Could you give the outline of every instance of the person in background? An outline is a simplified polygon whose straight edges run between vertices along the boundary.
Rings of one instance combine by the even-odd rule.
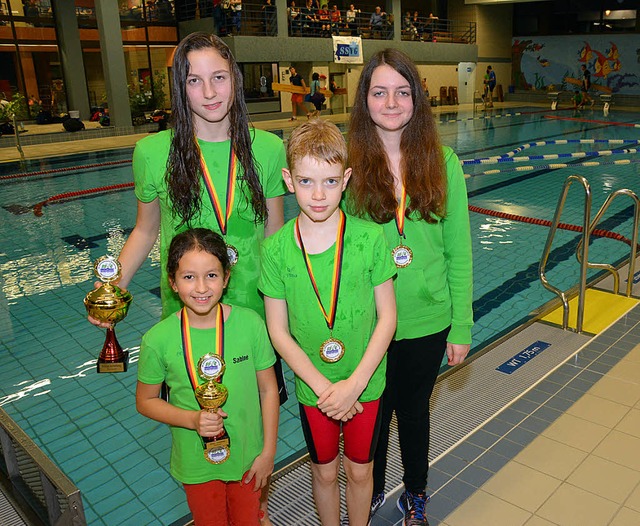
[[[296,7],[295,0],[291,0],[290,5],[288,9],[288,16],[290,28],[290,33],[292,36],[296,34],[301,35],[302,22],[300,9]]]
[[[310,87],[310,95],[309,99],[316,109],[312,112],[307,114],[307,118],[313,118],[320,117],[322,106],[325,100],[324,96],[320,90],[320,77],[319,73],[315,72],[312,75],[312,79]]]
[[[342,18],[341,13],[338,9],[337,4],[333,4],[330,13],[331,33],[337,36],[340,34],[340,27],[342,23]]]
[[[319,22],[321,34],[320,32],[320,37],[327,37],[331,36],[330,16],[327,4],[322,4],[322,7],[317,11],[317,15]]]
[[[589,70],[585,64],[582,64],[581,68],[583,77],[582,80],[581,90],[582,94],[585,104],[589,101],[591,107],[594,107],[595,102],[589,94],[589,92],[591,85],[591,74]]]
[[[236,35],[239,35],[241,31],[242,13],[242,0],[230,0],[230,6],[231,14],[229,18],[230,26],[228,29],[228,34],[235,32]]]
[[[370,17],[369,28],[372,34],[377,33],[381,39],[385,37],[385,31],[386,13],[382,11],[380,7],[376,6],[374,11]]]
[[[300,93],[291,93],[292,115],[290,121],[297,121],[298,110],[301,109],[301,114],[305,114],[308,112],[304,106],[304,94]],[[290,73],[290,82],[293,86],[297,86],[306,89],[306,84],[304,80],[301,75],[297,73],[296,68],[291,65],[289,69]]]
[[[573,109],[583,109],[585,105],[585,101],[583,96],[581,92],[577,90],[575,90],[574,95],[572,98],[573,106],[574,104]]]
[[[355,8],[354,4],[350,4],[349,8],[346,12],[346,24],[347,28],[351,31],[351,36],[358,36],[359,32],[358,29],[357,18],[360,10]]]
[[[426,495],[430,425],[429,400],[445,354],[449,367],[461,364],[470,350],[472,318],[472,253],[466,184],[459,159],[451,148],[441,146],[436,125],[416,67],[408,56],[398,50],[386,49],[373,55],[365,65],[358,82],[348,130],[349,162],[353,169],[346,201],[346,210],[383,226],[388,249],[393,255],[398,274],[394,282],[397,302],[397,329],[387,353],[386,386],[382,401],[383,421],[374,460],[374,490],[370,512],[375,513],[385,502],[385,478],[390,423],[394,410],[397,418],[404,488],[398,502],[406,526],[427,526],[426,504],[430,498]]]

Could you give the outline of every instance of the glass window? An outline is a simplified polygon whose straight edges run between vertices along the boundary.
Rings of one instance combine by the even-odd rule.
[[[247,102],[256,102],[272,100],[279,100],[272,90],[272,84],[275,78],[277,80],[277,63],[244,63],[240,65],[243,75],[245,98]]]

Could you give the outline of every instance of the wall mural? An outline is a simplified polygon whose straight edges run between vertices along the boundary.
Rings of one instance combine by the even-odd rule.
[[[579,89],[582,77],[581,66],[585,65],[591,73],[592,89],[602,93],[609,93],[631,95],[640,95],[640,49],[637,35],[611,35],[553,36],[514,38],[512,44],[512,83],[517,89],[536,90],[561,90],[566,91]]]

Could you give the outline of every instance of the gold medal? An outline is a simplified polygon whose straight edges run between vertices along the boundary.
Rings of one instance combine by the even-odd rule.
[[[328,329],[332,332],[334,325],[337,311],[341,277],[344,246],[344,241],[346,225],[346,215],[340,210],[340,218],[336,237],[331,299],[329,311],[328,314],[322,302],[319,291],[313,272],[311,262],[305,248],[297,219],[295,226],[296,235],[302,252],[309,277],[318,302],[318,305],[325,319]],[[336,339],[332,336],[322,344],[319,351],[321,359],[325,362],[330,363],[334,363],[340,360],[344,356],[345,350],[345,346],[342,341]]]
[[[413,257],[413,253],[409,247],[401,243],[401,244],[396,247],[392,251],[392,256],[397,268],[403,268],[408,266],[411,264]]]
[[[320,356],[323,361],[329,363],[333,363],[337,362],[344,356],[345,352],[345,347],[342,341],[341,341],[332,337],[322,343],[320,350]]]
[[[228,244],[226,244],[226,248],[229,261],[231,267],[235,266],[239,258],[239,254],[237,249],[232,245]]]

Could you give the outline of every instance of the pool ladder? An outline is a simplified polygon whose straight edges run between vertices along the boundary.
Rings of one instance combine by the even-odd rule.
[[[611,265],[599,263],[589,263],[588,258],[590,236],[606,211],[614,200],[620,196],[627,196],[633,200],[634,206],[634,221],[631,245],[626,293],[626,297],[631,297],[637,249],[638,227],[640,216],[640,200],[634,192],[628,189],[621,189],[614,192],[609,195],[594,218],[590,220],[591,215],[592,195],[590,185],[585,177],[577,175],[571,175],[566,179],[558,201],[555,214],[552,222],[539,266],[539,277],[544,287],[558,296],[562,303],[563,309],[563,321],[562,328],[567,331],[569,323],[569,300],[566,292],[560,290],[549,283],[545,275],[546,266],[552,245],[566,200],[569,189],[573,183],[580,183],[584,189],[585,197],[582,231],[582,236],[576,249],[576,256],[580,265],[580,279],[578,287],[578,307],[576,327],[575,332],[581,333],[583,325],[587,274],[587,269],[597,269],[609,271],[613,276],[613,293],[618,295],[620,282],[618,270]]]

